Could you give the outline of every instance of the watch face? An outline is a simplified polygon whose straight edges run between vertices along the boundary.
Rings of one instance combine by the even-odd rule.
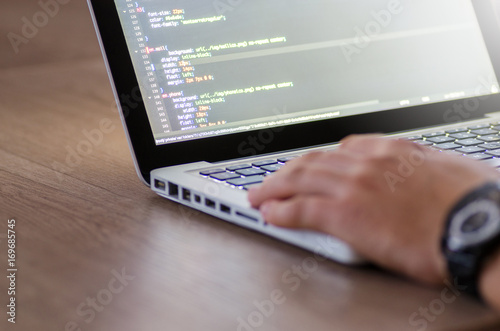
[[[448,248],[453,251],[458,251],[487,241],[497,235],[500,231],[500,213],[499,206],[494,201],[488,200],[479,200],[471,203],[466,206],[457,213],[451,222],[449,233]]]
[[[468,234],[476,232],[486,225],[489,219],[489,213],[484,211],[480,211],[470,216],[462,223],[461,228],[461,232],[465,234]]]

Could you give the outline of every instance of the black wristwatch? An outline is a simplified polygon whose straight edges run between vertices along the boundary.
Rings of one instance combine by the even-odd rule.
[[[469,193],[453,208],[448,217],[445,231],[442,241],[442,250],[446,258],[450,275],[459,289],[480,298],[478,286],[478,278],[486,259],[500,247],[500,183],[488,183]]]

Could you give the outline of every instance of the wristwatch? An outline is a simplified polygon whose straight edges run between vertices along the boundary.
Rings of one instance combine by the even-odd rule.
[[[478,279],[484,263],[500,246],[500,183],[487,183],[466,195],[451,211],[448,217],[441,247],[447,262],[449,272],[457,287],[462,290],[479,298]]]

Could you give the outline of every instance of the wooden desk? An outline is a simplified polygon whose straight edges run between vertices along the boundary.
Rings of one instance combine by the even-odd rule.
[[[373,268],[348,268],[328,261],[311,264],[312,254],[159,198],[139,182],[134,169],[85,4],[82,0],[74,0],[62,8],[43,31],[15,54],[6,38],[1,38],[0,81],[0,264],[4,276],[7,268],[6,243],[7,219],[15,218],[17,239],[16,325],[7,322],[6,310],[8,281],[6,277],[0,277],[1,309],[0,330],[85,330],[155,331],[160,330],[318,330],[417,330],[424,325],[412,326],[409,321],[413,313],[427,314],[427,330],[500,330],[500,317],[489,309],[464,296],[456,298],[450,290],[442,297],[444,288],[429,289]],[[20,28],[20,18],[40,9],[35,1],[29,4],[19,1],[7,5],[13,9],[0,13],[0,36]],[[296,266],[302,266],[302,279],[292,273]],[[238,318],[244,319],[249,326],[239,326]],[[414,317],[414,322],[424,322],[425,316]],[[276,300],[272,308],[269,304],[270,298]]]

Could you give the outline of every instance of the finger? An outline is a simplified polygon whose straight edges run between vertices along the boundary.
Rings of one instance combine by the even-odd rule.
[[[249,199],[254,207],[258,207],[265,201],[271,199],[285,199],[297,194],[314,194],[335,195],[342,186],[348,173],[354,169],[357,160],[348,155],[344,155],[332,153],[329,155],[306,157],[302,160],[286,166],[281,170],[265,179],[261,186],[253,188],[249,191]]]
[[[351,136],[345,139],[345,141],[340,146],[339,151],[346,153],[357,154],[361,154],[365,156],[393,156],[397,157],[402,156],[406,156],[412,152],[425,153],[432,153],[437,151],[406,140],[398,139],[392,139],[381,136],[371,135],[360,135],[358,136]]]
[[[274,200],[266,201],[262,206],[260,210],[265,220],[270,223],[279,227],[292,228],[302,228],[326,232],[333,226],[330,224],[335,217],[328,212],[333,204],[332,200],[318,196],[307,196],[301,195],[285,200]]]
[[[326,165],[330,167],[335,167],[337,170],[342,171],[350,172],[350,171],[354,165],[361,161],[361,156],[358,154],[347,153],[338,149],[333,151],[327,151],[313,154],[309,154],[299,159],[295,160],[294,159],[295,163],[290,163],[290,168],[284,168],[284,172],[293,169],[293,166],[301,164],[321,164]]]
[[[342,177],[334,168],[316,164],[312,164],[305,167],[298,167],[293,171],[283,174],[276,173],[265,180],[261,186],[253,188],[249,191],[249,197],[250,201],[254,207],[259,207],[265,200],[286,199],[298,194],[323,194],[332,195],[335,190],[340,184]]]
[[[365,251],[373,249],[369,244],[368,248],[362,247],[367,245],[370,239],[370,234],[376,237],[376,231],[367,226],[366,219],[370,216],[366,214],[361,206],[353,204],[347,204],[341,200],[333,199],[329,197],[309,195],[301,195],[285,200],[273,200],[267,201],[261,206],[260,210],[264,219],[271,224],[280,227],[294,229],[303,229],[312,230],[332,235],[350,244],[355,248],[365,252],[366,257],[371,255]],[[358,238],[365,238],[362,242]],[[372,238],[373,241],[379,238]]]
[[[380,135],[374,134],[366,134],[362,135],[351,135],[341,140],[339,150],[349,150],[353,152],[365,152],[370,150],[375,144],[379,144],[381,140],[387,139]]]
[[[330,198],[319,196],[296,196],[287,200],[272,200],[263,204],[260,210],[267,223],[284,228],[313,230],[331,235],[345,242],[366,258],[393,270],[404,271],[400,262],[405,253],[392,249],[393,245],[389,236],[383,232],[388,229],[378,229],[373,222],[368,222],[370,215],[366,214],[360,206],[347,206],[341,202]],[[379,238],[388,238],[382,242]]]

